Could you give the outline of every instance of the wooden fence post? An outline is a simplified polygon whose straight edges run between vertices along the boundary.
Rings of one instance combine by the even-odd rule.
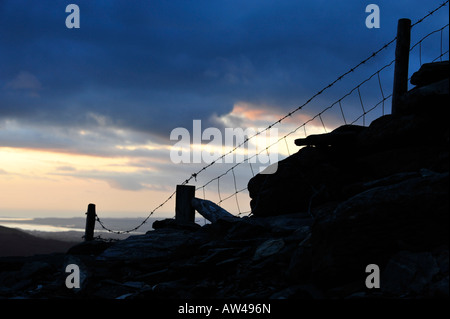
[[[400,105],[400,99],[402,95],[406,93],[408,89],[408,75],[409,59],[410,41],[411,19],[398,19],[397,35],[395,55],[395,60],[394,79],[393,88],[392,105],[391,114],[395,115],[398,113]]]
[[[195,186],[191,185],[177,185],[176,190],[176,208],[175,206],[176,213],[175,220],[180,222],[193,223],[195,222],[195,210],[191,203],[192,200],[195,196]]]
[[[84,237],[85,241],[89,241],[93,240],[94,236],[94,234],[96,211],[95,204],[89,204],[88,207],[86,220],[85,235]]]

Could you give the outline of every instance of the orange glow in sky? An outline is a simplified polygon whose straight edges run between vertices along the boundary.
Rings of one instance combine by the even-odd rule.
[[[172,145],[161,143],[150,143],[144,144],[127,144],[110,146],[116,151],[110,156],[88,155],[60,150],[45,150],[25,148],[0,147],[0,216],[11,217],[63,217],[84,216],[88,203],[96,203],[98,216],[109,217],[145,217],[172,193],[178,182],[185,180],[194,169],[187,165],[185,170],[170,161],[169,152]],[[216,119],[225,127],[235,127],[263,129],[284,115],[277,108],[263,107],[242,102],[236,104],[231,112]],[[299,150],[294,144],[295,138],[303,137],[303,129],[277,144],[275,151],[279,153],[281,159]],[[299,113],[283,121],[283,125],[276,126],[280,138],[303,123],[307,116]],[[154,217],[172,218],[174,214],[174,202],[169,202],[155,213]],[[323,128],[318,121],[308,124],[308,134],[323,133]],[[132,152],[161,151],[160,157],[139,156]],[[243,206],[248,205],[249,199],[248,194],[242,194]],[[248,179],[240,181],[240,188],[245,188]],[[224,145],[218,151],[227,152],[231,149]],[[256,136],[251,143],[258,143],[262,136]],[[220,171],[220,167],[216,166],[214,173]],[[191,147],[207,147],[198,144]],[[238,154],[246,151],[238,149]],[[216,177],[207,175],[208,178]],[[269,144],[261,142],[261,145]]]

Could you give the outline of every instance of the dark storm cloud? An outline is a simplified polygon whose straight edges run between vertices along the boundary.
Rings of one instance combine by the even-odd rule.
[[[418,18],[437,5],[431,3],[425,8],[421,1],[395,2],[380,1],[382,29],[368,30],[364,24],[366,3],[359,1],[270,1],[266,0],[192,1],[75,1],[81,9],[81,29],[68,29],[64,26],[66,1],[32,1],[9,0],[0,2],[0,58],[2,65],[0,72],[0,117],[14,119],[24,123],[60,127],[82,127],[96,124],[88,114],[97,114],[105,117],[109,126],[152,133],[167,138],[173,128],[180,126],[190,128],[194,119],[208,120],[213,115],[229,114],[236,102],[243,101],[256,104],[275,105],[288,111],[389,40],[393,38],[397,21],[403,14]]]

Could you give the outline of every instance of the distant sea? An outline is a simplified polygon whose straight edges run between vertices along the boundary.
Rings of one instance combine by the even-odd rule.
[[[18,229],[39,237],[70,241],[78,241],[83,240],[86,220],[81,217],[63,218],[48,217],[44,218],[0,217],[0,225],[5,227]],[[123,239],[131,235],[136,235],[145,234],[148,230],[153,230],[152,225],[155,220],[160,220],[165,218],[149,218],[146,223],[137,230],[129,233],[121,234],[115,234],[104,230],[97,222],[95,228],[94,237],[99,237],[105,239]],[[141,224],[144,218],[101,218],[107,228],[117,231],[124,231],[132,229]],[[201,215],[200,218],[196,218],[196,222],[202,226],[207,222]]]
[[[51,217],[45,218],[27,218],[5,217],[0,217],[0,225],[5,227],[19,229],[36,236],[61,240],[73,241],[74,240],[82,240],[85,230],[85,218],[78,217],[70,218],[55,218]],[[113,230],[122,231],[132,229],[141,224],[144,218],[104,218],[102,221],[106,227]],[[145,224],[136,231],[121,235],[114,234],[106,231],[97,223],[94,232],[94,236],[106,239],[122,239],[132,235],[144,234],[148,231],[153,229],[152,225],[155,219],[150,218]]]

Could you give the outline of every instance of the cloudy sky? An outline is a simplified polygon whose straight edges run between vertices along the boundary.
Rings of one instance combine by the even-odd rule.
[[[397,19],[407,17],[414,22],[439,5],[441,0],[376,1],[380,11],[380,29],[369,29],[365,26],[367,1],[295,0],[204,0],[136,1],[114,0],[73,0],[80,7],[80,28],[69,29],[65,26],[67,1],[0,0],[0,216],[82,216],[89,202],[96,203],[99,216],[145,216],[169,195],[182,182],[206,163],[173,163],[170,153],[177,141],[169,138],[173,129],[182,128],[193,134],[193,120],[201,120],[202,130],[212,126],[223,133],[225,128],[262,128],[274,122],[303,103],[322,88],[395,37]],[[362,80],[393,59],[395,43],[349,76],[279,125],[278,134],[290,132],[342,96]],[[282,141],[277,149],[281,157],[297,151],[293,139],[309,134],[328,131],[344,123],[340,110],[335,108]],[[448,23],[448,6],[413,28],[412,41]],[[440,54],[440,34],[436,33],[421,45],[420,60],[428,62]],[[379,101],[381,96],[377,78],[360,90],[367,108]],[[342,103],[347,122],[362,114],[359,97],[351,96]],[[191,182],[199,187],[225,170],[227,165],[215,165]],[[235,170],[239,189],[245,188],[252,172],[243,165]],[[393,67],[380,74],[384,92],[387,96],[391,91]],[[222,195],[235,190],[231,175],[221,179]],[[173,217],[173,203],[167,203],[155,216]],[[208,199],[217,200],[217,181],[204,191]],[[248,195],[243,191],[240,195],[241,210],[248,210]],[[411,53],[411,70],[418,67],[418,49]],[[448,27],[444,32],[444,50],[448,50]],[[372,115],[372,119],[382,115],[379,107]],[[237,204],[233,201],[229,209],[235,214]],[[387,100],[385,113],[390,111],[390,100]]]

